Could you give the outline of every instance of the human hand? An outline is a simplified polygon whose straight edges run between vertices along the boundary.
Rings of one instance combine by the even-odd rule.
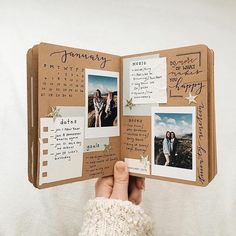
[[[123,201],[128,200],[135,204],[139,204],[141,202],[142,198],[142,191],[144,188],[145,183],[145,179],[140,177],[137,177],[129,176],[128,168],[126,163],[122,161],[117,161],[114,167],[114,176],[104,177],[98,179],[95,186],[96,197],[102,197],[114,199],[125,200]]]

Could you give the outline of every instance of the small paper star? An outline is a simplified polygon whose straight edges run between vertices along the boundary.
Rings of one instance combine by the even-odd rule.
[[[125,106],[130,108],[131,111],[132,109],[132,107],[136,105],[132,103],[132,98],[129,100],[126,99],[127,104]]]
[[[51,108],[51,112],[46,116],[48,117],[52,117],[53,119],[54,122],[56,118],[57,117],[61,117],[61,115],[59,113],[60,109],[58,109],[55,107],[49,107]]]
[[[195,100],[198,95],[193,96],[189,91],[189,96],[184,98],[187,99],[189,102],[190,105],[193,101],[193,103],[197,103]]]
[[[106,145],[108,144],[104,144],[104,150],[105,152],[109,152],[111,149],[112,148],[110,144]]]

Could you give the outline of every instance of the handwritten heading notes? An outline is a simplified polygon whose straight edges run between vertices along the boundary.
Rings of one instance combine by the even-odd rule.
[[[84,117],[57,117],[54,121],[53,118],[40,118],[40,163],[41,167],[40,180],[41,184],[51,182],[57,181],[65,179],[73,178],[82,176],[83,153],[84,127]]]
[[[130,87],[130,98],[132,98],[133,103],[136,104],[159,103],[167,103],[167,94],[166,89],[167,85],[166,68],[166,58],[162,57],[163,58],[155,57],[149,58],[141,58],[137,60],[130,61],[129,67]]]

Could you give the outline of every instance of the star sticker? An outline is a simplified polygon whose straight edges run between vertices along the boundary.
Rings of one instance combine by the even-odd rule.
[[[55,108],[57,107],[51,107],[50,105],[51,111],[47,116],[48,117],[52,117],[54,122],[55,122],[56,117],[61,117],[61,115],[59,113],[60,109]]]
[[[112,148],[110,144],[106,145],[108,144],[104,144],[104,150],[105,152],[109,152],[111,149]]]
[[[145,156],[143,155],[140,156],[140,162],[144,165],[145,169],[149,163],[148,159],[148,155]]]
[[[187,99],[189,102],[190,105],[193,101],[193,103],[197,103],[196,100],[195,100],[198,95],[193,96],[189,91],[189,96],[184,98]]]
[[[132,98],[129,100],[126,99],[126,103],[127,102],[125,106],[130,108],[131,111],[132,109],[132,107],[136,105],[132,103]]]

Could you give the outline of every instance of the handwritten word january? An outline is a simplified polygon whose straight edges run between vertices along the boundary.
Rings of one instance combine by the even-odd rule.
[[[105,68],[106,65],[108,61],[112,61],[103,56],[99,56],[99,54],[91,54],[76,52],[69,51],[69,52],[66,50],[59,50],[61,51],[56,51],[50,54],[50,56],[57,55],[59,55],[62,63],[66,63],[69,57],[70,58],[75,58],[88,60],[101,62],[100,63],[100,68]]]

